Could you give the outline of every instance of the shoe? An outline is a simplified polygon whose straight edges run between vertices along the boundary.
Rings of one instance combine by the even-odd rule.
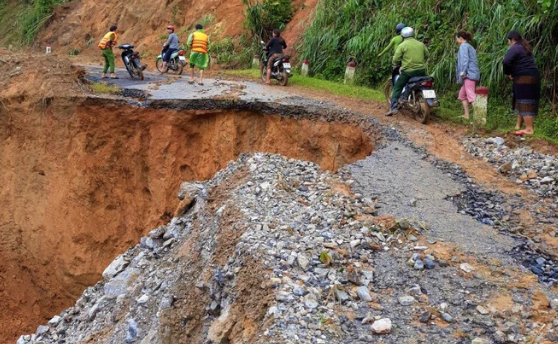
[[[202,82],[198,82],[198,85],[202,86],[205,84]]]
[[[397,113],[397,109],[392,109],[387,113],[384,115],[387,116],[389,117],[392,116]]]
[[[189,84],[193,84],[196,82],[193,80],[189,80],[188,82]]]
[[[117,76],[113,77],[109,78],[111,79],[121,79]]]

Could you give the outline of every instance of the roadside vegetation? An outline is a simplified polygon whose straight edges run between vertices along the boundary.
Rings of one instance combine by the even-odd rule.
[[[533,44],[537,62],[543,76],[543,89],[544,99],[536,126],[537,134],[558,140],[558,95],[557,91],[558,71],[558,1],[552,0],[524,1],[511,0],[507,1],[461,0],[437,1],[431,0],[403,1],[379,0],[368,1],[360,0],[323,0],[317,7],[314,20],[303,36],[303,40],[297,50],[301,54],[300,59],[310,60],[310,74],[328,80],[341,81],[349,58],[353,57],[358,61],[357,84],[373,87],[378,87],[390,73],[392,53],[388,53],[381,58],[376,57],[394,35],[394,26],[401,21],[416,29],[418,39],[426,43],[430,49],[429,73],[436,77],[436,89],[444,101],[439,113],[451,113],[454,118],[462,112],[455,98],[458,90],[454,75],[457,47],[454,36],[458,29],[465,29],[475,34],[473,44],[477,49],[482,78],[480,84],[489,87],[491,95],[489,102],[490,111],[488,127],[494,129],[506,129],[515,119],[509,110],[511,86],[503,74],[501,61],[508,47],[506,41],[507,33],[512,29],[518,29]]]
[[[3,38],[4,44],[12,44],[21,45],[33,43],[38,33],[49,20],[52,16],[54,8],[58,5],[65,2],[69,2],[72,0],[28,0],[20,2],[16,1],[0,0],[0,30],[7,35]]]

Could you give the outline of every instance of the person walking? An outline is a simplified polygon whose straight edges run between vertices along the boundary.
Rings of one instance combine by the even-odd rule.
[[[524,135],[532,135],[534,132],[534,117],[538,114],[540,95],[541,81],[540,72],[536,65],[532,48],[528,41],[524,39],[518,31],[514,30],[507,35],[508,43],[510,47],[504,57],[503,62],[503,71],[513,83],[512,109],[517,116],[516,130],[514,134],[519,136]],[[525,129],[521,130],[522,124],[525,124]]]
[[[115,73],[115,58],[112,49],[117,43],[117,26],[111,26],[108,33],[103,37],[98,45],[98,47],[102,50],[102,54],[105,62],[101,78],[107,78],[106,73],[110,70],[110,75],[111,79],[118,79]]]
[[[163,61],[161,73],[162,74],[168,71],[167,65],[170,60],[171,55],[178,50],[179,46],[179,41],[178,37],[175,33],[175,28],[171,25],[167,26],[167,31],[169,35],[167,41],[163,45],[163,52],[162,61]]]
[[[196,65],[199,69],[199,80],[198,84],[203,86],[203,74],[209,63],[209,59],[208,52],[210,43],[208,37],[205,33],[201,24],[196,24],[196,31],[191,34],[188,38],[187,45],[191,48],[190,61],[189,60],[191,70],[189,83],[192,84],[195,82],[194,75],[194,69]]]
[[[457,83],[462,85],[457,98],[462,101],[464,111],[463,118],[468,120],[470,118],[469,105],[475,101],[475,91],[477,82],[480,80],[480,73],[475,49],[468,43],[472,39],[472,35],[468,31],[460,30],[456,35],[456,39],[459,46],[456,71],[456,75]]]
[[[283,56],[283,49],[286,49],[287,47],[286,41],[280,36],[280,30],[274,29],[272,33],[272,37],[266,46],[267,55],[268,63],[267,65],[266,80],[265,84],[270,86],[272,68],[275,59]]]
[[[425,45],[414,38],[414,30],[408,26],[400,32],[404,40],[397,48],[392,61],[393,68],[401,64],[400,71],[400,75],[394,85],[391,102],[391,109],[385,116],[391,116],[397,112],[397,108],[398,100],[401,95],[403,89],[407,83],[412,77],[425,76],[426,74],[426,61],[429,55],[428,50]]]

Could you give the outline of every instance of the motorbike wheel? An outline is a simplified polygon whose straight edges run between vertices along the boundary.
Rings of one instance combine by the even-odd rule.
[[[289,76],[287,72],[283,69],[280,73],[281,76],[281,80],[279,80],[280,85],[283,86],[287,86],[288,82],[288,80]]]
[[[389,106],[391,106],[391,99],[393,91],[393,85],[391,79],[387,80],[383,87],[384,93],[385,98],[388,105]]]
[[[156,60],[156,69],[160,72],[162,72],[162,67],[163,63],[162,59],[158,58]]]
[[[175,64],[177,67],[176,74],[178,75],[182,75],[184,66],[181,62],[182,61],[178,60],[175,63]]]
[[[263,67],[262,65],[261,74],[261,78],[263,82],[266,82],[267,80],[267,67],[265,64]]]
[[[415,115],[415,120],[423,124],[426,124],[429,118],[430,112],[430,107],[424,98],[422,94],[422,92],[417,92],[415,95],[415,106],[418,111],[414,111]]]
[[[136,75],[135,74],[135,67],[129,63],[126,63],[125,66],[131,78],[134,79]]]

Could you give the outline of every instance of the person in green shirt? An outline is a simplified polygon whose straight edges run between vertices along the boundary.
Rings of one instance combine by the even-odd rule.
[[[393,37],[390,42],[388,46],[381,52],[377,55],[377,57],[381,57],[391,49],[393,48],[395,53],[395,51],[399,44],[403,41],[403,37],[401,35],[401,30],[406,27],[404,23],[398,23],[395,28],[396,32],[396,36]]]
[[[429,55],[428,50],[425,45],[414,38],[414,29],[407,27],[402,30],[401,34],[404,40],[397,48],[392,61],[394,67],[401,64],[400,71],[400,75],[394,85],[391,102],[391,109],[385,116],[391,116],[396,113],[398,100],[401,95],[403,89],[412,77],[425,76],[426,74],[426,61]]]

